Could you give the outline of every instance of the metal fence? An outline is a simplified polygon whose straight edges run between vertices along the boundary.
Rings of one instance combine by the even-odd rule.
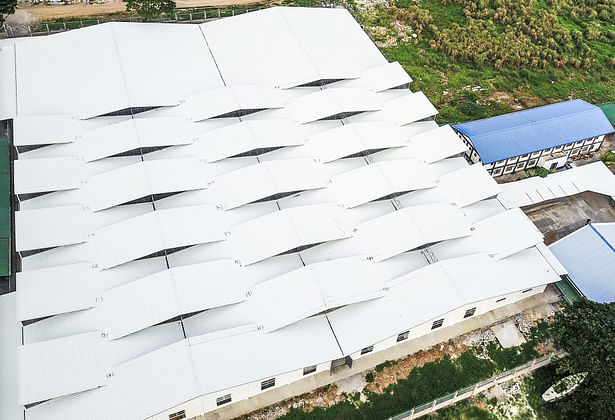
[[[46,35],[94,25],[107,22],[119,21],[126,22],[144,22],[142,18],[130,15],[123,17],[104,17],[34,23],[30,25],[22,25],[14,26],[4,25],[0,27],[0,38],[7,38],[24,37]],[[202,23],[211,20],[234,16],[267,8],[269,6],[261,6],[245,7],[209,8],[200,10],[194,9],[189,11],[179,10],[171,14],[161,16],[157,21],[165,23]],[[303,7],[324,7],[328,8],[343,7],[343,3],[339,0],[315,1],[317,0],[303,0],[290,6]]]
[[[397,415],[389,418],[388,420],[412,420],[428,414],[440,409],[456,403],[457,402],[474,396],[483,392],[493,386],[513,379],[517,377],[549,364],[555,357],[563,356],[565,354],[562,350],[534,359],[527,363],[475,384],[429,402]]]

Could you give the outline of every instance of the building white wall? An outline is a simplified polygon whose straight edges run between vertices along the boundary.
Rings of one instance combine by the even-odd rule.
[[[356,360],[368,354],[385,350],[396,345],[431,333],[433,321],[444,318],[443,325],[437,329],[447,327],[464,320],[466,310],[476,307],[473,317],[475,317],[543,292],[547,285],[532,288],[525,292],[520,291],[500,296],[463,306],[436,318],[409,329],[408,339],[398,342],[398,334],[373,344],[373,351],[363,355],[358,351],[350,355],[352,359]],[[231,402],[222,406],[250,398],[260,393],[274,389],[274,387],[261,391],[261,382],[272,377],[268,377],[249,383],[201,396],[153,416],[147,420],[169,420],[169,414],[185,410],[187,420],[217,409],[216,398],[231,394]],[[303,368],[289,372],[275,375],[275,388],[302,380],[306,377],[321,372],[331,370],[331,360],[317,365],[316,371],[307,375],[303,375]]]
[[[261,383],[274,377],[263,378],[259,380],[201,396],[160,413],[150,417],[148,420],[169,420],[169,415],[184,410],[188,419],[198,416],[217,409],[254,396],[262,392],[265,392],[301,380],[305,378],[330,369],[331,361],[327,361],[317,365],[316,371],[303,376],[303,368],[289,372],[275,375],[275,386],[261,391]],[[231,402],[218,406],[216,402],[217,398],[227,395],[231,394]]]
[[[491,175],[495,177],[541,166],[550,169],[552,163],[557,163],[557,168],[562,167],[571,157],[588,154],[597,151],[601,146],[605,136],[601,135],[593,138],[569,143],[564,145],[542,150],[496,162],[485,164],[483,166]],[[457,131],[458,136],[462,139],[468,148],[465,154],[466,159],[472,163],[477,163],[482,162],[471,141],[470,138]],[[557,156],[562,153],[563,156]],[[557,157],[553,157],[554,153]]]
[[[474,317],[484,314],[493,310],[532,296],[543,292],[546,286],[535,287],[524,293],[520,291],[505,295],[500,296],[463,306],[436,318],[409,329],[408,341],[431,333],[434,321],[444,319],[442,326],[436,329],[444,328],[464,320],[464,315],[467,310],[476,307]],[[373,352],[384,350],[398,344],[397,339],[399,335],[396,335],[374,344]],[[361,355],[360,350],[351,355],[353,361],[372,352]],[[406,331],[400,331],[400,334]]]

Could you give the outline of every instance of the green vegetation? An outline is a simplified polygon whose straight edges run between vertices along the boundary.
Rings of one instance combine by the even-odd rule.
[[[478,356],[475,350],[468,350],[454,360],[447,355],[443,358],[412,369],[408,377],[388,386],[380,393],[364,391],[368,401],[362,404],[357,398],[344,401],[327,409],[316,408],[309,413],[294,408],[282,418],[287,420],[302,419],[380,419],[395,415],[486,379],[496,374],[525,363],[539,355],[534,346],[545,339],[546,329],[544,324],[532,329],[530,341],[517,348],[505,349],[498,345],[489,345],[488,350],[489,360]],[[495,418],[482,409],[458,404],[455,408],[440,411],[440,416],[446,419],[460,418],[465,419],[490,419]],[[391,366],[394,362],[387,361],[374,369],[380,373],[386,367]],[[372,383],[375,379],[373,372],[366,374],[366,381]]]
[[[615,384],[612,379],[615,371],[615,303],[602,304],[582,299],[566,307],[564,311],[557,313],[550,327],[556,346],[564,350],[568,353],[567,357],[559,361],[556,373],[565,376],[585,372],[589,373],[585,379],[574,392],[562,399],[559,412],[566,415],[574,417],[573,413],[592,413],[593,418],[607,419],[615,417]]]
[[[4,21],[5,17],[13,13],[14,13],[15,8],[17,5],[17,0],[0,0],[0,24]]]
[[[534,172],[534,175],[544,178],[547,177],[550,172],[546,168],[542,167],[537,167]]]
[[[603,154],[602,154],[600,158],[606,165],[611,166],[615,166],[615,152],[608,152]]]
[[[129,12],[135,12],[140,16],[147,20],[158,18],[163,14],[173,12],[175,9],[175,2],[172,0],[123,0],[126,4],[126,10]]]
[[[380,3],[367,4],[348,0],[349,8],[389,60],[399,61],[414,79],[413,87],[424,91],[440,111],[439,122],[456,122],[486,117],[526,107],[578,97],[594,103],[609,102],[615,99],[615,5],[612,0],[396,0],[388,8]]]
[[[374,377],[374,373],[370,371],[370,372],[367,373],[365,377],[366,382],[371,383],[373,383],[375,378]]]
[[[385,368],[392,366],[394,364],[392,361],[388,360],[383,363],[376,366],[375,369],[378,372],[382,372],[384,369]]]
[[[539,356],[538,352],[534,348],[536,343],[533,341],[529,341],[517,347],[507,348],[503,348],[496,342],[492,342],[486,347],[490,358],[500,367],[506,370],[511,369]]]
[[[434,417],[440,420],[498,420],[497,416],[489,411],[475,405],[469,400],[462,400],[454,405],[440,410],[436,413],[438,415]]]
[[[546,402],[542,399],[542,395],[546,390],[564,376],[557,374],[556,366],[554,363],[534,371],[532,375],[528,376],[524,379],[524,389],[526,393],[528,403],[538,415],[540,419],[557,420],[567,420],[576,416],[570,417],[565,413],[564,409],[570,397],[564,397],[563,399],[551,402]]]

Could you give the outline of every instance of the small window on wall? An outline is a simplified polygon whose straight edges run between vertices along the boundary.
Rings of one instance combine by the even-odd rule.
[[[470,317],[474,315],[476,310],[476,306],[465,311],[464,318],[466,318]]]
[[[403,341],[407,339],[408,339],[409,333],[409,331],[405,331],[407,332],[400,333],[397,337],[397,342]]]
[[[432,330],[438,328],[442,326],[443,324],[444,319],[441,319],[434,321],[431,328]]]
[[[579,154],[580,150],[581,149],[573,149],[570,155],[571,156],[575,156]]]
[[[529,161],[527,167],[532,167],[536,165],[537,163],[537,159],[533,159]]]
[[[516,169],[517,170],[519,170],[524,169],[525,163],[519,163],[521,164],[517,164]]]
[[[360,354],[362,355],[373,351],[373,345],[370,346],[362,349],[361,350]]]
[[[226,395],[216,398],[216,405],[219,406],[226,404],[230,402],[231,402],[231,394],[226,394]]]
[[[522,293],[526,293],[532,290],[532,288],[524,290],[523,289]]]
[[[275,378],[272,378],[261,382],[261,390],[264,390],[275,386]]]
[[[180,411],[172,414],[169,414],[169,420],[177,420],[186,419],[185,409]]]
[[[589,147],[591,146],[585,146],[581,149],[581,153],[587,153],[589,151]]]
[[[513,165],[509,166],[507,166],[504,171],[504,174],[512,173],[514,170],[515,166]]]
[[[502,168],[496,168],[498,169],[494,169],[492,175],[494,176],[498,176],[502,174]]]
[[[304,368],[303,370],[303,374],[304,376],[312,373],[316,371],[317,367],[316,365],[312,365],[314,366],[309,366]]]
[[[498,303],[503,301],[507,298],[503,298],[496,300],[496,303]]]

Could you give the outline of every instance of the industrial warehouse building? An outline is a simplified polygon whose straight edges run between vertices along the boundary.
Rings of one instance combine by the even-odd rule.
[[[601,303],[608,303],[615,302],[615,280],[612,273],[615,268],[615,223],[589,223],[589,224],[552,244],[549,247],[567,269],[569,277],[578,290],[589,299]]]
[[[482,163],[487,171],[495,177],[533,168],[542,167],[551,170],[563,167],[570,158],[599,150],[604,140],[604,136],[615,131],[609,121],[600,108],[581,100],[572,100],[456,125],[453,127],[469,149],[464,154],[471,163]]]
[[[537,294],[566,272],[542,241],[542,235],[518,207],[504,205],[496,198],[502,190],[481,164],[470,165],[462,155],[468,148],[449,126],[440,127],[433,121],[437,112],[422,93],[408,90],[411,80],[398,63],[388,63],[347,11],[338,9],[274,8],[199,25],[110,23],[51,36],[0,43],[0,119],[11,121],[14,159],[14,246],[17,292],[0,296],[0,418],[34,420],[182,419],[211,412],[267,391],[350,365],[358,359]]]

